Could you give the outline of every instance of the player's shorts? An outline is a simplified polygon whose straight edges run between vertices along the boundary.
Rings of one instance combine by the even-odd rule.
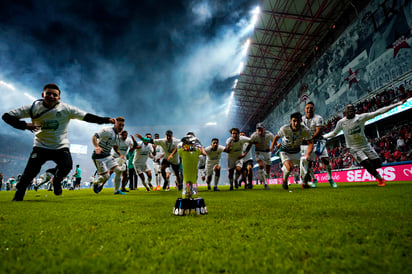
[[[197,170],[199,171],[199,177],[201,178],[206,177],[206,169],[204,168],[202,169]]]
[[[121,157],[116,157],[118,158],[115,158],[117,162],[118,166],[122,172],[126,171],[127,169],[127,160]]]
[[[145,173],[151,170],[150,169],[150,168],[147,162],[143,162],[145,163],[134,163],[134,168],[136,172],[136,173],[140,175],[140,174]]]
[[[220,160],[213,160],[211,161],[206,161],[206,175],[207,177],[212,176],[213,172],[214,172],[214,168],[218,165],[220,166]]]
[[[156,162],[153,162],[154,172],[156,174],[160,174],[161,172],[161,164]]]
[[[247,168],[250,164],[253,168],[253,159],[245,160],[243,158],[243,164],[242,169],[247,170]]]
[[[320,158],[328,158],[329,156],[326,148],[322,150],[324,151],[320,151],[320,154],[317,156]],[[301,155],[302,157],[306,155],[308,149],[308,145],[302,145],[301,148]],[[317,145],[314,145],[314,148],[310,156],[310,161],[316,161],[316,157],[317,155],[315,152],[315,146]]]
[[[288,161],[288,160],[292,162],[293,164],[298,165],[300,164],[300,161],[301,157],[302,157],[300,152],[296,153],[288,153],[284,151],[280,151],[279,154],[279,156],[281,160],[282,164],[284,164],[284,162]]]
[[[255,156],[257,161],[259,159],[263,161],[265,165],[271,165],[271,152],[255,151]]]
[[[238,167],[242,168],[243,164],[243,160],[242,159],[232,158],[228,157],[228,169],[235,169],[233,168]]]
[[[110,155],[108,156],[103,158],[97,159],[93,159],[93,161],[96,167],[98,175],[99,174],[103,174],[109,172],[110,170],[118,165],[117,159]]]
[[[370,159],[369,160],[379,159],[379,157],[375,150],[371,147],[368,148],[360,149],[353,150],[355,149],[350,149],[350,152],[354,159],[360,164],[362,161]]]

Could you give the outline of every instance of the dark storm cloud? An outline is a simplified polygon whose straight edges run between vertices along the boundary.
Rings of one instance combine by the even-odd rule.
[[[250,11],[258,1],[107,1],[0,1],[0,78],[30,89],[34,97],[38,98],[43,84],[55,81],[62,89],[62,100],[94,113],[113,116],[121,115],[127,117],[127,126],[134,127],[162,125],[199,125],[207,122],[222,109],[225,99],[229,96],[239,61],[237,56],[242,26],[250,17]]]

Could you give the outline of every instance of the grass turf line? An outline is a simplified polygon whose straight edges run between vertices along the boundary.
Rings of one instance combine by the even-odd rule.
[[[314,272],[319,273],[343,272],[378,273],[411,273],[412,211],[412,182],[389,182],[386,187],[377,187],[375,183],[344,183],[334,190],[327,184],[319,184],[317,189],[301,189],[295,185],[290,186],[292,193],[282,190],[280,185],[272,186],[270,190],[263,190],[263,185],[255,186],[253,190],[228,191],[228,187],[220,186],[221,192],[211,192],[201,188],[200,196],[205,199],[209,215],[179,217],[171,215],[176,198],[181,196],[178,191],[163,192],[130,191],[127,196],[113,195],[113,189],[105,189],[97,195],[88,189],[77,191],[63,191],[63,197],[58,197],[47,191],[28,191],[24,202],[11,202],[14,192],[0,192],[0,273],[7,273],[118,273],[136,271],[143,273],[179,273],[183,272],[222,273]]]

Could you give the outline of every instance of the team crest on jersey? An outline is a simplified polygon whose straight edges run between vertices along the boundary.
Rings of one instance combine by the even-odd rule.
[[[43,121],[42,123],[42,127],[41,125],[42,130],[46,130],[50,129],[53,130],[57,130],[59,126],[59,122],[56,120],[50,120],[48,121]]]

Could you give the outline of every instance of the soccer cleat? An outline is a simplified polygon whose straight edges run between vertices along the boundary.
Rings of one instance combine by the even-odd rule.
[[[211,190],[211,186],[209,184],[207,187],[208,190]]]
[[[167,188],[166,187],[165,191],[170,191],[170,189],[168,185]]]
[[[270,189],[268,185],[269,184],[265,184],[265,188],[264,186],[265,190],[269,190]]]
[[[313,179],[312,186],[312,188],[316,188],[317,186],[317,181],[318,183],[317,179]]]
[[[55,195],[62,195],[62,186],[61,182],[57,182],[53,181],[53,190]]]
[[[385,186],[386,184],[384,179],[378,179],[378,186]]]
[[[130,192],[126,189],[121,189],[121,192]]]
[[[288,182],[284,180],[282,180],[282,186],[284,190],[288,190]]]
[[[125,193],[120,190],[119,190],[115,192],[114,191],[114,195],[126,195],[126,193]]]
[[[220,191],[216,185],[213,189],[215,191]]]
[[[159,184],[156,188],[156,190],[160,190],[161,188]]]
[[[233,191],[233,185],[231,185],[229,189],[231,191]]]
[[[327,181],[330,183],[330,184],[332,188],[337,188],[338,187],[337,184],[332,180],[334,179],[331,179]]]
[[[93,190],[97,195],[102,189],[102,185],[101,187],[98,183],[94,183],[93,186]]]
[[[302,189],[306,189],[311,188],[307,183],[305,184],[306,183],[302,184]]]
[[[146,187],[146,191],[149,192],[150,192],[150,188],[148,187]]]
[[[34,189],[37,193],[38,187],[38,186],[34,186]]]

